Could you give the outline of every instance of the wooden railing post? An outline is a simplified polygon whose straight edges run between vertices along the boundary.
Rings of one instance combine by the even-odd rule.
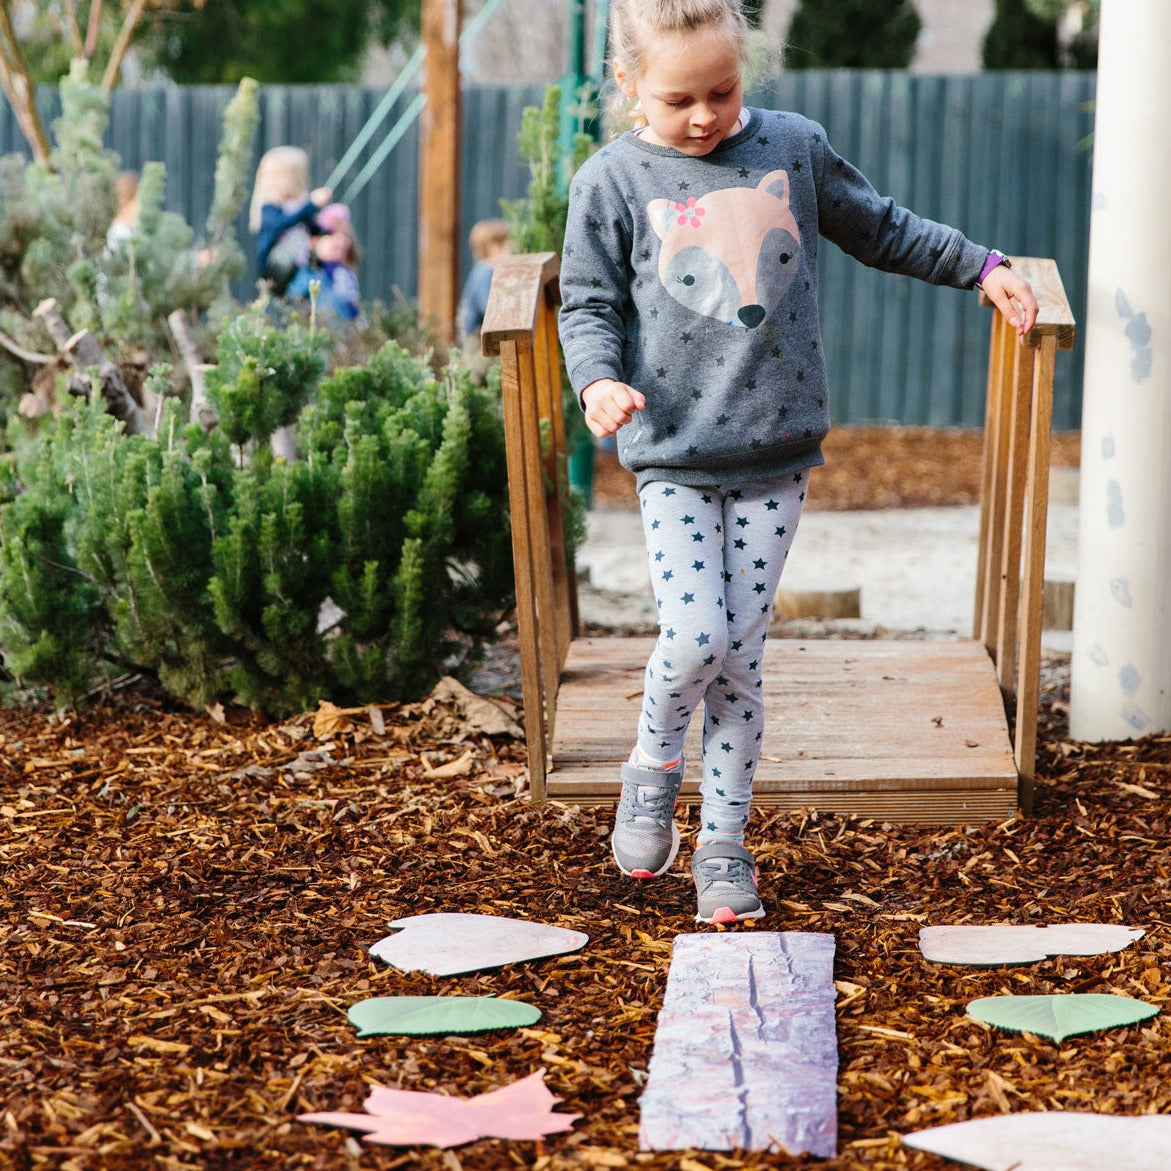
[[[974,631],[992,656],[1007,709],[1015,708],[1014,753],[1019,779],[1019,801],[1026,814],[1032,811],[1039,691],[1039,681],[1055,351],[1074,348],[1075,326],[1056,264],[1050,259],[1014,258],[1013,263],[1032,284],[1040,307],[1036,326],[1021,339],[997,312],[991,330]]]
[[[570,639],[567,566],[558,469],[564,448],[564,425],[561,416],[561,381],[553,315],[557,301],[558,259],[552,252],[506,258],[495,269],[481,337],[484,353],[501,358],[503,407],[526,738],[532,800],[543,801],[554,733],[560,674]]]

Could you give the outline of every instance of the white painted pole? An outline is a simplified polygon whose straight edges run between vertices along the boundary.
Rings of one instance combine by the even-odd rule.
[[[1166,207],[1171,177],[1168,119],[1171,114],[1171,4],[1166,0],[1102,0],[1096,104],[1080,498],[1079,565],[1075,605],[1070,724],[1074,739],[1092,741],[1136,737],[1171,730],[1171,218]]]

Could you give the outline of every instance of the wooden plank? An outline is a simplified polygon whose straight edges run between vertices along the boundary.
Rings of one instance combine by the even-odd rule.
[[[910,640],[774,640],[768,644],[763,675],[766,698],[764,751],[755,778],[756,799],[759,806],[820,809],[910,820],[958,821],[1010,817],[1017,805],[1017,772],[995,669],[979,641],[941,642]],[[645,664],[655,640],[596,638],[574,641],[562,676],[558,728],[551,747],[552,765],[547,781],[548,796],[585,804],[613,804],[619,792],[617,763],[626,757],[636,734]],[[699,762],[701,715],[696,715],[684,750],[690,761]],[[692,803],[698,796],[698,776],[685,779],[681,800]]]
[[[688,934],[676,937],[662,1010],[659,1014],[646,1086],[640,1100],[640,1149],[758,1150],[832,1158],[837,1152],[836,1074],[837,1060],[833,975],[834,937],[824,932]]]
[[[422,315],[431,321],[442,338],[452,342],[459,290],[460,216],[459,204],[460,106],[459,40],[460,26],[460,0],[422,0],[421,35],[427,49],[423,87],[425,102],[420,121],[419,201],[419,302]]]
[[[526,465],[521,402],[520,361],[525,356],[516,339],[507,339],[500,347],[503,409],[518,632],[525,717],[525,729],[531,792],[534,800],[541,801],[545,795],[546,758],[548,749],[544,713],[546,705],[541,672],[538,638],[537,610],[526,484]]]
[[[481,333],[483,353],[488,356],[497,355],[504,340],[514,340],[522,347],[532,350],[543,289],[558,278],[559,262],[555,253],[518,254],[499,261],[494,265],[490,296]]]
[[[1021,633],[1020,664],[1017,681],[1017,703],[1014,753],[1021,784],[1021,800],[1026,814],[1032,811],[1037,729],[1046,535],[1048,511],[1053,375],[1057,338],[1045,337],[1038,349],[1034,372],[1031,432],[1032,436],[1027,487],[1027,526],[1025,534],[1023,596],[1020,620]]]
[[[999,584],[998,595],[999,613],[996,619],[997,642],[994,656],[1001,687],[1006,696],[1012,695],[1019,633],[1020,571],[1029,451],[1032,445],[1029,430],[1034,351],[1018,344],[1013,349],[1008,420],[1009,431],[1006,449],[1004,516],[998,567]]]
[[[988,492],[981,501],[981,512],[987,516],[986,536],[988,540],[982,554],[986,570],[981,627],[983,640],[994,660],[999,641],[1000,598],[1003,588],[1001,564],[1007,510],[1010,427],[1012,404],[1011,381],[1018,348],[1006,322],[1002,318],[995,323],[1003,353],[995,399],[988,406],[996,412],[987,420],[988,442],[991,446],[992,473]]]
[[[536,638],[544,695],[543,717],[547,741],[551,742],[555,728],[561,661],[557,643],[555,586],[544,465],[541,452],[539,403],[536,382],[535,353],[530,349],[520,357],[518,395],[522,423],[520,435],[524,471],[525,515],[528,531],[536,605]]]
[[[553,622],[556,639],[558,671],[564,662],[573,634],[571,617],[569,560],[565,539],[565,510],[563,506],[562,480],[568,491],[564,416],[555,314],[546,294],[547,285],[539,299],[534,357],[538,411],[542,422],[547,421],[548,447],[545,457],[546,508],[551,556],[554,607]]]
[[[1038,346],[1042,338],[1053,336],[1057,349],[1070,350],[1074,348],[1076,337],[1076,323],[1056,261],[1051,258],[1014,255],[1011,259],[1014,268],[1032,284],[1039,309],[1036,325],[1020,342],[1027,346]],[[992,304],[984,293],[980,293],[980,303],[988,307]]]

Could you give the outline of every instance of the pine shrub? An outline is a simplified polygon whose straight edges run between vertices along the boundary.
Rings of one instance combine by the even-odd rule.
[[[184,421],[179,402],[167,402],[156,437],[127,436],[96,400],[70,403],[60,416],[16,443],[6,497],[0,511],[0,639],[7,668],[22,687],[43,687],[59,702],[71,702],[117,670],[151,670],[170,694],[195,707],[226,699],[279,715],[327,698],[344,703],[403,700],[424,694],[440,675],[470,661],[510,601],[512,586],[503,437],[496,396],[454,365],[436,379],[427,363],[390,342],[364,366],[342,369],[327,377],[311,331],[298,322],[277,327],[256,311],[221,336],[219,406],[234,422],[209,433]],[[299,460],[274,458],[266,441],[272,421],[285,418],[294,402]],[[270,396],[262,384],[275,379],[281,387]]]

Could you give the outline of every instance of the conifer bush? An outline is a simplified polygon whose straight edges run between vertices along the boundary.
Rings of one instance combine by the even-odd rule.
[[[470,659],[509,603],[512,587],[503,436],[494,387],[479,387],[455,364],[436,379],[427,363],[390,341],[367,364],[326,374],[311,331],[298,322],[276,326],[255,311],[221,336],[218,390],[233,424],[210,431],[186,422],[180,402],[168,401],[156,437],[127,435],[96,398],[72,403],[56,418],[15,442],[13,468],[0,514],[0,640],[7,668],[21,686],[41,688],[59,702],[75,700],[115,671],[151,670],[172,695],[195,707],[226,699],[279,715],[323,699],[357,703],[413,698],[425,693],[438,677]],[[274,458],[266,439],[277,412],[265,381],[282,380],[279,401],[296,403],[297,461]],[[264,364],[278,353],[286,360],[280,369]]]
[[[178,308],[200,315],[230,302],[230,283],[244,271],[244,259],[232,224],[247,196],[251,146],[259,116],[255,82],[244,81],[226,109],[211,212],[200,236],[180,215],[164,210],[165,176],[162,164],[149,162],[142,170],[139,188],[140,214],[131,243],[125,248],[106,250],[106,232],[116,211],[115,185],[120,163],[117,155],[102,146],[109,115],[109,97],[88,75],[86,63],[78,60],[60,83],[62,113],[53,123],[54,146],[47,163],[30,162],[19,154],[0,158],[0,329],[31,352],[44,352],[47,339],[31,311],[45,298],[55,298],[71,330],[89,330],[116,362],[140,347],[155,355],[171,354],[166,315]],[[20,370],[6,353],[0,365],[0,387],[22,391]]]

